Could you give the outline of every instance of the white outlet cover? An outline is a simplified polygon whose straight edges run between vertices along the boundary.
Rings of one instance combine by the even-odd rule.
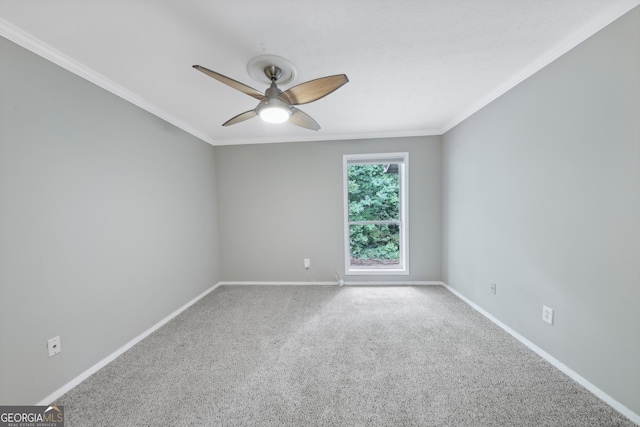
[[[58,336],[48,340],[48,354],[50,358],[61,351],[61,345],[60,336]]]
[[[543,320],[551,325],[553,325],[553,309],[546,306],[543,306],[542,318]]]
[[[311,268],[310,267],[310,259],[304,259],[304,267],[307,269]]]

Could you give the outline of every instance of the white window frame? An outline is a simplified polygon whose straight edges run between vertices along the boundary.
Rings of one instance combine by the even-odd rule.
[[[409,159],[409,152],[396,152],[394,153],[352,154],[343,155],[343,181],[344,243],[345,275],[409,275]],[[400,246],[400,258],[398,267],[387,268],[359,266],[357,267],[351,266],[350,260],[349,217],[348,182],[348,166],[355,164],[387,164],[389,163],[398,163],[399,184]]]

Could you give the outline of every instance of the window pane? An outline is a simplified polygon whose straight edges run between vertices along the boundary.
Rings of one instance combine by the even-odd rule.
[[[345,275],[409,275],[408,252],[408,226],[406,217],[408,204],[408,179],[409,153],[391,153],[349,154],[343,156],[344,214]]]
[[[356,267],[362,266],[373,267],[391,267],[398,266],[399,262],[400,234],[400,227],[396,224],[358,224],[349,226],[350,250],[350,265]]]
[[[385,165],[381,164],[356,164],[348,166],[348,200],[349,204],[348,221],[367,221],[400,220],[399,197],[399,190],[398,163]]]

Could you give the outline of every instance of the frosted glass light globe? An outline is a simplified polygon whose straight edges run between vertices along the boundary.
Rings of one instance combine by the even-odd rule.
[[[267,107],[261,109],[259,114],[262,119],[266,122],[271,123],[281,123],[285,122],[289,119],[290,115],[289,111],[282,108],[278,106],[273,106]]]
[[[287,103],[277,98],[267,99],[261,102],[257,109],[257,111],[263,121],[270,123],[282,123],[287,121],[291,115],[291,111]]]

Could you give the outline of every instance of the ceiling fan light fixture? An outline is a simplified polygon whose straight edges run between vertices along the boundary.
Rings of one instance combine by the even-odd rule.
[[[289,120],[292,113],[290,106],[285,102],[277,98],[275,98],[262,100],[255,111],[260,115],[260,116],[263,121],[270,123],[283,123]]]

